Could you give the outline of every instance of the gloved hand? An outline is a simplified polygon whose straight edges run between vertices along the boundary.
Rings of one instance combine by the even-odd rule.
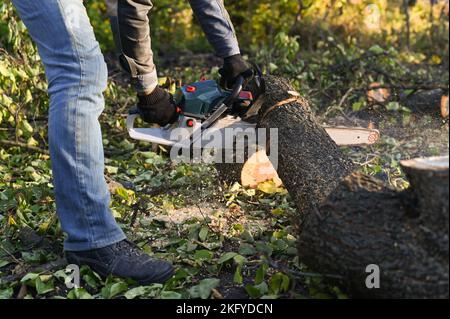
[[[138,95],[138,104],[137,106],[140,114],[144,121],[150,123],[157,124],[161,126],[165,126],[174,122],[177,121],[178,117],[177,109],[174,102],[172,95],[165,90],[158,86],[157,86],[153,92],[147,95]]]
[[[231,89],[239,76],[243,76],[245,80],[244,83],[244,87],[253,78],[254,74],[252,65],[245,61],[241,55],[237,54],[224,59],[224,66],[218,71],[221,75],[220,85],[226,89]]]

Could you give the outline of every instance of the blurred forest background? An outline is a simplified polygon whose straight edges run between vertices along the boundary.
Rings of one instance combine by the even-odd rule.
[[[106,156],[106,175],[112,194],[112,205],[115,216],[133,240],[149,253],[172,260],[178,267],[177,276],[165,286],[137,287],[126,281],[114,278],[103,281],[88,269],[83,269],[84,287],[68,291],[63,283],[67,275],[62,268],[38,272],[36,267],[59,261],[63,236],[56,217],[47,144],[48,99],[44,72],[36,49],[10,1],[0,0],[0,298],[65,297],[71,298],[156,297],[164,298],[277,297],[291,298],[302,297],[325,298],[346,297],[342,289],[322,282],[320,274],[303,277],[305,268],[295,255],[295,239],[289,221],[289,214],[295,211],[284,189],[266,183],[256,190],[243,189],[239,184],[218,187],[209,166],[172,165],[163,151],[128,139],[124,123],[127,110],[134,102],[135,96],[117,65],[106,5],[103,0],[84,1],[110,70],[110,79],[106,93],[107,108],[101,118]],[[260,65],[266,73],[281,75],[292,81],[301,94],[310,100],[315,111],[326,123],[367,125],[374,121],[385,136],[379,146],[364,150],[345,150],[365,173],[382,176],[395,188],[408,187],[398,165],[400,159],[421,155],[436,155],[448,153],[448,122],[440,114],[440,105],[448,100],[449,24],[449,0],[225,0],[245,56]],[[177,85],[198,79],[202,76],[216,77],[221,61],[215,57],[193,16],[187,0],[155,0],[151,20],[153,46],[161,80],[171,91]],[[429,94],[425,105],[409,100],[420,93]]]

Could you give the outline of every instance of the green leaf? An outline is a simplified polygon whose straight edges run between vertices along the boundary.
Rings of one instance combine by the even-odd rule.
[[[163,299],[170,299],[174,300],[175,299],[177,300],[182,298],[182,295],[179,293],[172,291],[163,291],[162,293],[161,291],[160,298]]]
[[[229,261],[234,258],[237,254],[238,253],[232,252],[228,252],[224,254],[219,258],[218,263],[221,264],[225,263]]]
[[[190,276],[189,272],[182,268],[181,268],[177,270],[174,276],[174,277],[176,280],[180,280],[188,278]]]
[[[246,263],[247,261],[247,259],[243,256],[237,254],[237,255],[233,257],[235,258],[233,258],[235,263],[238,265],[242,265]]]
[[[34,132],[33,131],[33,128],[29,123],[27,120],[23,120],[21,123],[24,130],[30,133]]]
[[[212,252],[208,250],[197,250],[194,255],[194,259],[200,261],[207,261],[211,260],[213,256],[213,252]]]
[[[271,212],[272,214],[276,216],[280,216],[284,215],[284,209],[280,208],[275,208],[277,209],[273,209]]]
[[[258,298],[259,298],[268,292],[268,287],[266,283],[264,282],[261,283],[257,285],[247,285],[245,288],[246,291],[250,297],[255,299]]]
[[[255,299],[260,297],[261,295],[259,289],[252,285],[247,285],[245,288],[245,289],[247,293],[250,297]]]
[[[352,104],[352,110],[355,112],[360,111],[365,105],[365,101],[361,100],[359,101],[358,101]]]
[[[0,289],[0,299],[9,299],[13,296],[14,292],[13,288],[11,287],[4,289]]]
[[[194,286],[189,289],[190,296],[193,298],[197,298],[206,299],[211,295],[212,289],[216,288],[219,284],[221,280],[213,278],[209,278],[201,281],[198,285]]]
[[[127,291],[124,295],[126,299],[134,299],[137,297],[144,296],[148,291],[148,289],[146,287],[140,286]]]
[[[285,194],[288,192],[282,187],[278,187],[275,183],[274,181],[268,181],[262,183],[257,186],[258,190],[259,190],[269,195],[278,193]]]
[[[0,268],[5,266],[11,263],[10,261],[6,260],[0,260]]]
[[[385,52],[385,50],[381,47],[379,45],[375,45],[373,46],[368,50],[372,53],[377,54],[381,54]]]
[[[87,292],[84,288],[76,288],[74,289],[73,289],[67,294],[67,298],[70,299],[93,299],[92,295]]]
[[[106,165],[105,168],[108,174],[109,174],[113,175],[118,173],[118,167],[110,166]]]
[[[127,201],[129,200],[129,195],[126,189],[122,187],[118,187],[115,191],[118,196]]]
[[[159,284],[154,284],[150,286],[142,286],[131,289],[127,291],[124,295],[126,299],[134,299],[138,297],[153,297],[157,296],[159,292],[163,287],[163,285]]]
[[[269,69],[272,74],[276,69],[277,71],[278,67],[276,64],[272,63],[269,64]]]
[[[261,284],[264,280],[267,272],[268,266],[267,264],[262,264],[258,269],[256,273],[255,282],[256,285]]]
[[[246,256],[251,256],[256,254],[256,250],[253,245],[248,244],[244,243],[240,246],[239,250],[239,254]]]
[[[238,265],[234,274],[233,282],[237,284],[242,285],[243,281],[242,272],[242,265]]]
[[[399,111],[401,108],[401,106],[399,102],[390,102],[386,105],[386,109],[389,111]]]
[[[83,280],[92,288],[96,289],[100,284],[100,283],[99,279],[94,275],[89,273],[83,276]]]
[[[38,294],[41,295],[45,294],[54,290],[54,284],[53,279],[51,279],[45,282],[42,279],[41,281],[41,276],[39,277],[37,277],[35,283],[35,287]]]
[[[208,236],[209,230],[207,227],[202,227],[200,231],[198,236],[201,241],[205,241],[206,240]]]
[[[127,290],[128,286],[125,282],[119,282],[112,285],[110,291],[110,298],[112,298]]]
[[[12,73],[8,66],[7,66],[5,61],[0,61],[0,75],[7,77],[8,77],[12,76]]]
[[[276,295],[287,291],[289,290],[289,284],[290,282],[289,277],[282,273],[275,273],[277,274],[273,275],[269,282],[269,287],[271,292]]]
[[[110,299],[122,293],[128,289],[128,285],[124,282],[120,281],[121,282],[111,283],[113,284],[108,284],[103,288],[101,292],[102,296],[106,299]]]
[[[254,243],[255,240],[254,239],[252,234],[247,230],[245,230],[241,235],[240,237],[245,241],[249,243]]]
[[[257,242],[255,246],[256,246],[257,251],[258,251],[268,256],[272,255],[273,251],[273,249],[267,244],[263,242]]]
[[[23,283],[31,282],[32,281],[36,280],[39,276],[39,274],[35,273],[29,273],[27,274],[22,278],[20,282]]]

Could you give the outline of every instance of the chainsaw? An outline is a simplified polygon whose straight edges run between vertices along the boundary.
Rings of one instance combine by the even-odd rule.
[[[255,77],[248,86],[251,90],[244,90],[244,77],[239,77],[232,89],[223,89],[215,80],[204,80],[186,85],[178,89],[174,97],[179,117],[177,121],[164,127],[153,127],[139,128],[135,127],[135,122],[140,116],[137,108],[132,109],[127,118],[127,127],[129,135],[133,139],[171,147],[180,142],[179,129],[186,133],[182,138],[189,141],[183,145],[193,146],[196,139],[201,139],[202,134],[207,131],[222,130],[229,128],[256,128],[256,124],[248,122],[246,114],[255,113],[254,107],[258,108],[258,100],[265,94],[265,84],[260,70],[255,66]],[[339,145],[355,145],[374,144],[379,140],[379,132],[373,129],[341,127],[324,127],[332,139]]]

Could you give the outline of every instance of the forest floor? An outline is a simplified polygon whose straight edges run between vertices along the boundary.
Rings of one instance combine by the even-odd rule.
[[[68,277],[61,259],[63,235],[58,225],[52,196],[49,156],[41,152],[11,154],[1,153],[0,157],[9,171],[0,176],[10,183],[10,190],[21,189],[15,196],[19,204],[19,210],[6,210],[8,221],[0,232],[0,298],[209,298],[346,298],[344,283],[331,284],[312,269],[307,269],[296,256],[296,237],[289,218],[296,212],[286,190],[268,182],[259,185],[257,189],[245,189],[238,184],[222,185],[218,182],[214,168],[208,165],[173,164],[169,161],[165,150],[130,140],[122,127],[126,110],[133,102],[131,91],[120,87],[115,92],[107,94],[107,108],[101,119],[103,127],[106,159],[106,176],[112,196],[112,208],[116,218],[131,240],[151,255],[172,261],[177,269],[175,277],[166,284],[140,287],[129,281],[116,278],[101,279],[87,267],[81,268],[82,288],[68,290],[64,284]],[[324,124],[361,126],[366,127],[372,122],[381,132],[381,142],[369,147],[352,147],[343,149],[363,172],[380,177],[393,187],[403,189],[408,186],[399,165],[400,159],[448,154],[449,144],[449,124],[440,117],[436,105],[436,113],[423,114],[374,108],[340,114],[319,115]],[[208,55],[198,57],[205,73],[217,62]],[[111,80],[122,84],[123,76],[111,66]],[[163,66],[177,72],[174,62],[166,61]],[[185,76],[190,59],[184,64],[178,62]],[[188,79],[203,73],[194,67]],[[29,227],[13,228],[20,221]],[[21,200],[35,204],[20,206]],[[5,195],[7,190],[0,189],[0,196]]]

